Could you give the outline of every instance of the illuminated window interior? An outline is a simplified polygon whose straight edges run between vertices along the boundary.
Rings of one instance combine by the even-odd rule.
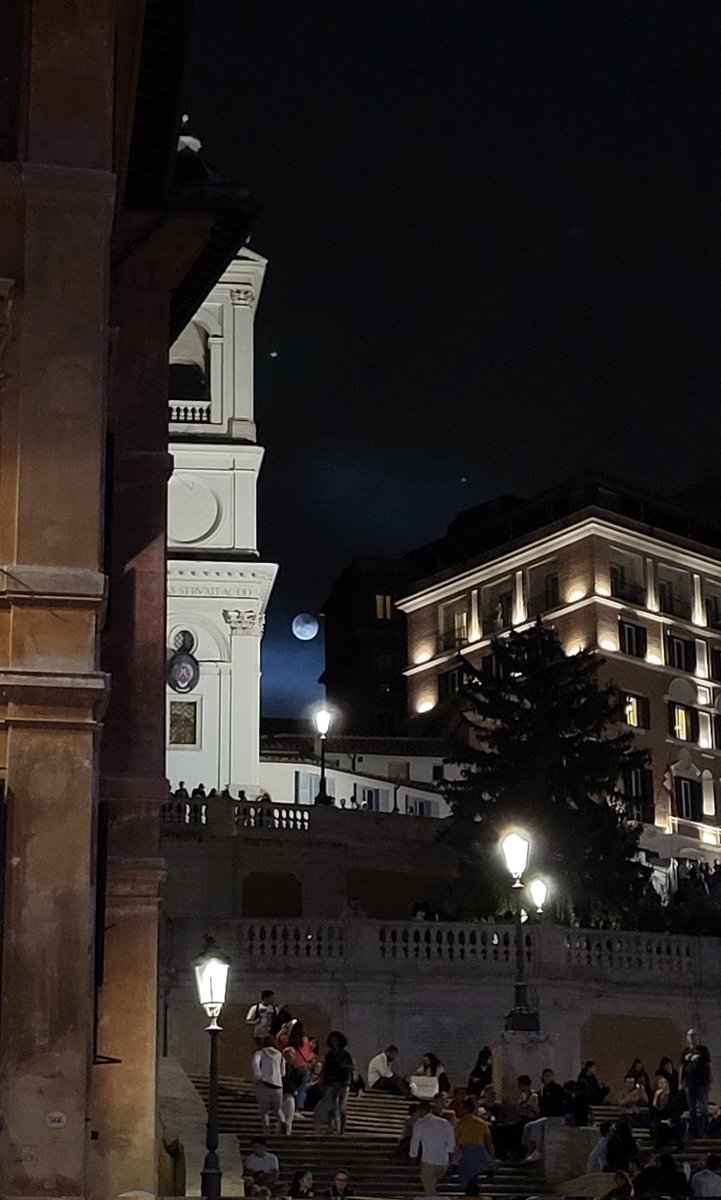
[[[198,742],[198,706],[196,701],[171,701],[169,708],[169,746],[196,746]]]
[[[690,728],[689,713],[687,709],[679,705],[674,705],[674,734],[680,740],[689,740],[690,736]]]
[[[637,696],[627,695],[625,705],[625,715],[626,723],[630,726],[639,727],[639,706]]]
[[[377,594],[375,598],[376,604],[376,617],[380,620],[388,620],[392,618],[393,610],[392,597],[387,594]]]

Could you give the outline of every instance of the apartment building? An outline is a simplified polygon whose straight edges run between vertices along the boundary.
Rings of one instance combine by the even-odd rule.
[[[555,628],[567,654],[594,647],[606,658],[603,674],[625,693],[625,720],[652,758],[650,770],[633,772],[626,784],[636,818],[644,822],[643,847],[660,858],[721,858],[721,526],[683,506],[601,479],[576,480],[526,501],[508,497],[460,514],[443,538],[413,555],[426,574],[400,602],[408,624],[408,664],[406,669],[410,714],[432,714],[463,687],[465,659],[483,670],[494,670],[491,641],[540,618]]]

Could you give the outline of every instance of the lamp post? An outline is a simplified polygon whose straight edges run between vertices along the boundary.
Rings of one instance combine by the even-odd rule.
[[[325,706],[315,710],[314,719],[315,726],[320,738],[320,774],[319,789],[315,799],[316,803],[331,803],[330,798],[327,793],[326,784],[325,746],[328,733],[332,723],[332,714]]]
[[[218,1153],[219,1136],[218,1127],[218,1035],[221,1030],[217,1020],[226,997],[229,962],[212,937],[206,937],[204,950],[193,963],[199,1003],[205,1010],[210,1022],[207,1028],[210,1038],[209,1088],[206,1140],[206,1154],[201,1175],[201,1195],[209,1200],[217,1200],[221,1195],[222,1174]]]
[[[527,918],[519,898],[515,906],[515,930],[516,972],[514,988],[514,1003],[505,1020],[505,1030],[535,1032],[540,1031],[540,1017],[538,1011],[529,1003],[523,936],[523,920]],[[530,850],[530,838],[517,831],[511,831],[501,839],[501,848],[508,871],[513,876],[513,889],[523,889],[522,877],[528,866]],[[542,911],[548,892],[548,886],[542,878],[534,878],[528,886],[528,891],[537,913]]]

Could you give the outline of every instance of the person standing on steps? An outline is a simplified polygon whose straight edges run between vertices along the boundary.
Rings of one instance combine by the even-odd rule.
[[[355,1066],[351,1055],[347,1048],[347,1038],[339,1031],[332,1031],[329,1035],[327,1041],[328,1050],[325,1056],[323,1068],[323,1095],[314,1112],[314,1120],[319,1123],[328,1123],[330,1132],[342,1135],[345,1131],[347,1101]]]
[[[261,1047],[254,1054],[252,1060],[252,1071],[259,1108],[261,1121],[264,1133],[270,1133],[272,1121],[277,1125],[283,1122],[282,1108],[283,1086],[286,1066],[282,1054],[274,1045],[272,1036],[268,1035],[263,1040]]]
[[[266,989],[261,992],[261,999],[249,1008],[246,1019],[246,1024],[252,1028],[252,1034],[257,1050],[261,1048],[264,1038],[270,1034],[272,1025],[277,1013],[277,1009],[274,1003],[274,990]]]
[[[423,1191],[425,1195],[436,1195],[439,1183],[447,1173],[451,1156],[455,1150],[456,1142],[454,1130],[449,1121],[432,1113],[430,1104],[424,1101],[419,1106],[418,1112],[423,1113],[414,1123],[409,1152],[409,1157],[415,1161],[420,1150],[420,1174]]]
[[[687,1043],[682,1056],[681,1067],[681,1086],[685,1089],[690,1115],[690,1132],[692,1138],[701,1138],[705,1135],[708,1123],[708,1098],[711,1079],[710,1056],[708,1048],[699,1041],[696,1030],[689,1029],[687,1035]]]

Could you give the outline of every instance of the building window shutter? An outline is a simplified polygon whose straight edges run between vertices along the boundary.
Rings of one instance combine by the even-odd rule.
[[[694,673],[696,669],[696,646],[694,641],[688,640],[684,643],[685,647],[685,667],[688,672]]]
[[[644,729],[650,729],[650,703],[648,698],[644,697],[640,697],[638,702],[639,706],[639,724]]]
[[[693,708],[690,712],[690,740],[697,744],[699,740],[699,719],[698,712]]]
[[[668,729],[671,736],[676,737],[676,705],[672,702],[668,702]]]

